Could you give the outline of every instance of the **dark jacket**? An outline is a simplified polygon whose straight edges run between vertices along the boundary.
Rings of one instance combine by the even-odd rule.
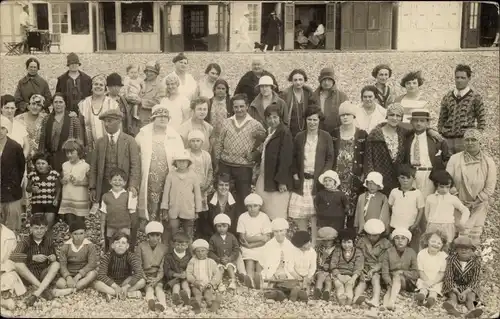
[[[334,152],[332,139],[329,133],[320,129],[318,132],[318,139],[316,151],[314,174],[314,181],[315,181],[312,193],[315,195],[320,184],[318,180],[319,176],[326,171],[332,169]],[[303,195],[304,171],[304,152],[307,135],[307,131],[304,131],[297,134],[294,141],[294,152],[292,170],[292,176],[297,173],[300,179],[294,186],[293,191],[299,195]]]
[[[287,107],[287,113],[283,119],[283,120],[288,126],[291,132],[293,137],[295,137],[297,133],[305,129],[305,119],[304,117],[305,111],[309,105],[317,104],[313,97],[314,90],[308,86],[304,85],[303,88],[303,98],[302,102],[299,106],[295,101],[293,90],[293,86],[288,87],[282,93],[281,91],[280,97],[284,100]],[[295,116],[293,116],[292,112],[296,112]]]
[[[231,220],[231,224],[228,231],[234,234],[236,233],[237,222],[239,216],[236,210],[236,203],[231,204],[227,203],[226,204],[223,212],[221,210],[217,200],[214,204],[213,198],[213,194],[209,198],[208,207],[209,209],[207,214],[206,223],[207,229],[204,230],[204,234],[208,237],[207,241],[216,231],[213,222],[214,218],[219,214],[224,213],[229,216]]]
[[[39,146],[39,151],[45,153],[49,154],[49,161],[52,168],[61,174],[62,169],[62,165],[67,159],[65,151],[62,148],[63,144],[70,138],[80,139],[86,146],[86,139],[84,119],[83,116],[73,117],[69,117],[69,112],[65,112],[61,132],[59,138],[58,145],[54,147],[52,144],[52,134],[53,124],[55,120],[55,113],[51,112],[44,120],[41,130]]]
[[[378,171],[383,177],[384,190],[380,191],[388,197],[393,188],[399,187],[399,183],[397,177],[397,173],[398,165],[404,162],[404,145],[406,137],[408,131],[398,126],[396,130],[398,135],[398,153],[394,161],[392,159],[381,128],[384,126],[389,124],[383,123],[373,129],[368,136],[366,146],[364,168],[365,176],[372,171]]]
[[[69,88],[67,84],[68,80],[71,79],[69,75],[69,71],[68,71],[58,77],[56,88],[56,92],[60,92],[64,95],[68,110],[73,111],[79,113],[78,104],[79,102],[87,97],[92,95],[92,80],[90,76],[83,72],[79,71],[80,75],[79,76],[80,88],[79,86],[80,94],[80,101],[71,101],[70,95]]]
[[[181,259],[176,255],[172,248],[165,256],[164,261],[163,270],[164,268],[164,273],[167,284],[171,287],[180,282],[180,278],[175,278],[174,275],[176,273],[178,274],[186,271],[188,264],[192,257],[191,252],[190,254],[189,248],[186,252],[185,256]]]
[[[23,149],[20,144],[19,144],[8,137],[0,159],[0,177],[1,203],[7,203],[19,200],[23,197],[23,193],[21,185],[25,169],[25,159]]]
[[[234,112],[230,101],[230,97],[228,94],[226,97],[226,101],[227,117],[234,115]],[[211,113],[213,102],[215,98],[216,97],[212,97],[209,101],[208,106],[208,113],[206,119],[205,117],[205,121],[213,125],[211,121]]]
[[[265,154],[264,167],[264,191],[269,192],[273,192],[278,191],[278,186],[282,184],[286,185],[288,189],[291,189],[293,184],[292,174],[293,154],[293,138],[289,130],[284,124],[280,124],[275,131],[264,149]]]
[[[133,126],[131,107],[123,95],[118,95],[117,99],[116,100],[118,104],[120,109],[124,115],[122,121],[122,128],[123,132],[134,137],[135,137],[136,133]],[[107,95],[111,98],[114,98],[109,95]]]
[[[259,81],[259,77],[257,77],[253,71],[249,71],[245,73],[239,81],[235,90],[234,94],[244,93],[247,95],[249,103],[253,101],[258,94],[256,87]],[[272,78],[275,85],[274,92],[279,92],[278,84],[273,74],[263,69],[262,76],[268,75]]]
[[[325,131],[330,132],[334,129],[340,127],[339,107],[341,103],[348,100],[347,95],[343,92],[337,89],[335,85],[329,90],[329,93],[325,101],[324,108],[324,114],[325,118],[322,122],[320,128]],[[313,97],[316,102],[318,106],[321,106],[320,87],[314,91]]]
[[[267,129],[267,124],[265,118],[265,114],[264,116],[265,109],[262,102],[262,95],[258,94],[254,100],[252,101],[249,107],[248,112],[252,117],[258,121]],[[279,106],[280,110],[280,116],[285,124],[288,125],[288,122],[285,116],[288,112],[288,108],[286,104],[279,96],[276,92],[272,92],[272,98],[271,103],[275,103]]]
[[[34,94],[38,94],[42,95],[45,99],[44,105],[43,109],[48,113],[49,107],[52,103],[52,96],[47,81],[38,75],[32,76],[26,75],[18,82],[14,97],[15,97],[15,103],[17,108],[16,115],[21,114],[27,111],[27,107],[30,101],[30,97]]]

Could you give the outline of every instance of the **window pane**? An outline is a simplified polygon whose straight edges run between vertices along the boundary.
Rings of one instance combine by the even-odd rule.
[[[257,4],[248,4],[248,9],[250,14],[249,21],[249,31],[257,31],[258,29],[258,24],[257,26],[258,20],[258,15],[259,13],[257,12],[258,6]]]
[[[72,34],[89,34],[89,3],[70,3],[71,15],[71,24]]]
[[[122,32],[154,32],[153,28],[154,24],[153,3],[151,2],[143,2],[139,3],[121,3]]]
[[[53,24],[52,27],[52,32],[55,33],[61,33],[60,26],[59,24]]]
[[[68,24],[62,24],[61,27],[61,33],[68,33]]]
[[[60,17],[60,15],[58,14],[53,14],[52,17],[52,23],[55,24],[59,24],[61,22]]]

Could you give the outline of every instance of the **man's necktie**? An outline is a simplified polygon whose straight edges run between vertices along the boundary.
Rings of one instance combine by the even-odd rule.
[[[114,146],[115,142],[114,139],[113,134],[110,134],[110,145],[113,146]]]
[[[419,166],[421,165],[420,160],[420,152],[419,137],[417,136],[415,136],[414,153],[414,164],[415,166]]]

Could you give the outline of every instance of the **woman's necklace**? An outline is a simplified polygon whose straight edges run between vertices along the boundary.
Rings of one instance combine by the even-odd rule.
[[[105,98],[103,98],[99,109],[97,113],[95,113],[94,109],[94,105],[95,104],[91,103],[91,110],[94,116],[98,116],[101,112],[103,108],[104,104]]]

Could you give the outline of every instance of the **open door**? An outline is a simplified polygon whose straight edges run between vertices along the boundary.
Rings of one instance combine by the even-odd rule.
[[[294,3],[285,3],[284,24],[284,50],[294,51],[295,31],[295,25],[294,27],[295,19],[295,7]]]
[[[336,27],[336,4],[334,3],[327,3],[326,6],[326,13],[325,36],[325,49],[328,50],[335,50],[335,45],[336,33],[335,35]]]
[[[478,2],[463,2],[462,19],[462,48],[477,48],[479,45],[479,39],[480,21],[479,17],[480,7],[481,4]]]
[[[229,28],[228,27],[228,23],[229,25],[227,10],[228,6],[224,3],[220,3],[219,5],[218,3],[218,17],[217,21],[218,25],[217,24],[218,34],[218,51],[227,51],[228,47],[227,49],[226,37],[228,33]]]

